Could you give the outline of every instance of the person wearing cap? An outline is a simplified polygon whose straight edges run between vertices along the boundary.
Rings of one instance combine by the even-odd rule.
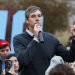
[[[2,65],[1,63],[2,67],[2,72],[5,68],[5,61],[6,57],[10,54],[10,45],[8,41],[0,39],[0,61],[2,61]]]
[[[48,32],[44,32],[42,29],[44,28],[42,28],[43,14],[41,8],[37,6],[32,6],[28,7],[25,11],[25,22],[28,24],[26,24],[27,26],[26,31],[20,34],[16,35],[13,39],[14,50],[17,57],[19,61],[20,67],[20,75],[44,75],[45,73],[45,71],[48,67],[50,63],[51,58],[55,55],[61,56],[65,62],[66,61],[69,62],[74,61],[75,57],[75,42],[74,38],[72,41],[73,41],[71,45],[71,50],[68,51],[66,48],[67,47],[64,47],[54,35]],[[41,39],[41,35],[39,34],[42,34],[43,39]]]
[[[18,73],[19,67],[19,63],[17,58],[15,54],[11,54],[9,55],[8,55],[5,62],[6,63],[5,66],[6,64],[5,70],[5,74],[8,75],[20,75]]]

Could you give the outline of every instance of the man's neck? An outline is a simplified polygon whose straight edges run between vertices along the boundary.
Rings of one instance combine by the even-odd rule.
[[[33,33],[34,32],[33,27],[32,29],[30,26],[28,30]]]
[[[26,32],[31,36],[33,36],[33,34],[30,30],[26,29]]]

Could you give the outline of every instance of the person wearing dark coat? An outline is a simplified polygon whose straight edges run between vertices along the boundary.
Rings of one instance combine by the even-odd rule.
[[[1,75],[2,71],[2,60],[0,60],[0,75]]]
[[[40,8],[40,7],[35,6],[31,6],[26,10],[25,14],[27,26],[26,31],[21,34],[16,35],[13,40],[14,50],[17,57],[20,65],[20,70],[19,68],[20,75],[45,75],[45,72],[48,67],[50,63],[51,58],[55,55],[61,56],[64,60],[65,61],[70,62],[74,61],[75,57],[75,40],[73,39],[72,38],[71,50],[68,51],[59,41],[53,34],[46,32],[45,33],[42,29],[42,12]],[[39,35],[42,34],[43,41],[40,41],[42,40],[38,38],[42,36]]]
[[[1,39],[0,40],[0,75],[6,74],[5,73],[5,63],[6,57],[10,54],[10,50],[11,50],[9,42],[5,40]]]

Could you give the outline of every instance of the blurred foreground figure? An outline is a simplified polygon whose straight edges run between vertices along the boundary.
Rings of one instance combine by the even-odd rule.
[[[75,75],[75,73],[72,68],[68,65],[64,64],[59,64],[57,65],[53,68],[51,69],[48,75]]]
[[[51,59],[50,64],[50,65],[47,69],[45,73],[45,75],[49,75],[50,70],[56,66],[56,65],[60,64],[64,64],[64,59],[63,61],[62,57],[58,56],[55,56]]]
[[[69,26],[70,35],[67,46],[68,50],[70,50],[71,45],[73,38],[75,41],[75,22],[73,22],[73,24]]]

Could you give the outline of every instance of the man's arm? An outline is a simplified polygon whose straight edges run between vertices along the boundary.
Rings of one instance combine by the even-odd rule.
[[[74,61],[75,57],[75,40],[72,40],[71,46],[69,51],[68,49],[67,51],[66,47],[64,47],[58,40],[57,43],[56,50],[56,54],[60,56],[64,59],[64,61],[70,62]]]
[[[23,44],[22,40],[23,41],[24,40],[19,39],[21,38],[15,37],[13,42],[14,44],[14,49],[19,61],[23,64],[25,65],[29,64],[32,59],[32,58],[34,55],[35,54],[38,43],[37,41],[33,40],[30,41],[28,45],[27,44]],[[25,43],[27,42],[25,41],[24,41]]]

